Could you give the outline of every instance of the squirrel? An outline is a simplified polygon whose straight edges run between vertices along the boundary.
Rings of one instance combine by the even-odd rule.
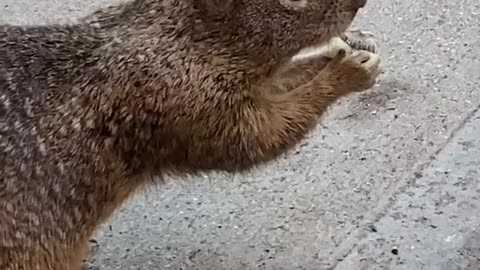
[[[75,23],[38,26],[0,25],[0,270],[79,270],[88,250],[88,240],[100,224],[106,221],[119,206],[134,193],[159,181],[156,176],[175,175],[179,176],[211,171],[238,172],[249,170],[271,161],[293,148],[315,127],[328,107],[342,96],[372,88],[380,72],[379,56],[364,50],[347,50],[337,40],[346,32],[357,13],[366,4],[366,0],[131,0],[125,3],[98,10]],[[328,47],[329,55],[291,61],[293,55],[307,46],[328,42],[336,38],[338,45]]]

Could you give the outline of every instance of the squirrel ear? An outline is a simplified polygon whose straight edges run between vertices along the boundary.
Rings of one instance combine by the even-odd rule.
[[[238,0],[195,0],[193,1],[197,9],[204,14],[210,16],[218,17],[219,16],[224,16],[229,14],[234,10],[236,2],[238,2]]]

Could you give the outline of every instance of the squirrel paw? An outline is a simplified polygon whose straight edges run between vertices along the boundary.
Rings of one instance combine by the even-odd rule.
[[[320,72],[319,76],[321,76],[322,80],[330,82],[335,90],[345,93],[362,91],[371,88],[376,82],[376,80],[381,71],[380,64],[380,59],[378,55],[370,52],[361,50],[351,52],[343,50],[340,50],[336,56],[328,63],[325,69]]]
[[[331,59],[335,57],[340,50],[344,50],[348,53],[361,50],[366,51],[373,53],[377,53],[378,47],[373,33],[368,31],[358,30],[350,30],[341,34],[337,37],[334,37],[327,41],[321,44],[316,46],[303,49],[302,51],[292,57],[292,61],[302,61],[306,59],[316,58],[321,57],[326,57]]]
[[[347,31],[341,34],[340,38],[348,44],[352,49],[357,50],[363,50],[368,51],[373,53],[377,53],[378,47],[375,40],[373,32],[358,30],[350,30],[352,31]]]
[[[326,57],[332,59],[338,54],[340,50],[343,50],[350,54],[353,51],[351,46],[345,41],[343,37],[334,37],[329,40],[321,45],[309,48],[304,50],[300,53],[292,57],[293,62],[302,61],[308,59],[317,58],[321,58]]]

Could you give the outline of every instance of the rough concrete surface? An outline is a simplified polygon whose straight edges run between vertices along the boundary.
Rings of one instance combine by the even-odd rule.
[[[176,179],[138,195],[116,213],[115,217],[98,231],[88,269],[196,269],[200,270],[227,269],[315,270],[332,269],[480,269],[480,217],[477,213],[480,206],[480,114],[476,112],[480,104],[480,3],[476,0],[369,0],[366,9],[359,14],[353,26],[376,33],[385,70],[378,85],[369,91],[344,98],[332,107],[322,124],[294,153],[276,162],[244,175],[229,175],[211,174],[191,179]],[[115,1],[111,0],[0,0],[0,23],[42,23],[73,18]]]

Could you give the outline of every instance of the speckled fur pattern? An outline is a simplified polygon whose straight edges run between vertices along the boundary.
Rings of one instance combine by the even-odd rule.
[[[26,26],[2,25],[0,31],[0,270],[78,270],[88,245],[87,241],[99,224],[103,222],[133,193],[153,183],[153,177],[169,174],[182,175],[217,170],[233,173],[248,170],[275,159],[295,146],[315,127],[325,110],[340,97],[370,88],[379,74],[379,57],[365,51],[349,53],[341,51],[332,59],[316,58],[290,65],[284,65],[291,56],[305,46],[323,42],[345,31],[365,1],[359,0],[322,1],[318,0],[292,1],[284,0],[135,0],[122,5],[106,8],[84,18],[77,25]],[[281,93],[275,90],[280,84],[271,79],[284,73]]]

